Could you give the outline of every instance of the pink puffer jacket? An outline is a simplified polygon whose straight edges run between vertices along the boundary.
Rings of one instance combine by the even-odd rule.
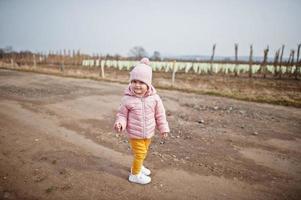
[[[128,137],[138,139],[151,138],[154,134],[156,126],[161,134],[170,131],[169,128],[168,123],[166,119],[165,110],[162,102],[154,87],[152,87],[149,89],[144,97],[137,97],[131,89],[130,85],[125,91],[124,96],[121,101],[121,105],[120,106],[117,114],[117,118],[115,124],[119,122],[122,126],[122,130],[127,130]]]

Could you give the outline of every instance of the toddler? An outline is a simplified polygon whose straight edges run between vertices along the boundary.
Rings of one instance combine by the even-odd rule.
[[[162,138],[166,138],[170,130],[166,119],[165,110],[162,102],[154,87],[152,85],[152,68],[148,65],[150,64],[148,58],[143,58],[133,69],[130,73],[130,85],[125,89],[124,96],[121,101],[121,104],[118,111],[116,121],[114,125],[115,130],[119,132],[126,130],[127,134],[134,158],[132,163],[131,170],[129,177],[130,182],[141,184],[147,184],[151,182],[151,178],[149,176],[152,172],[142,164],[147,154],[150,143],[155,131],[156,126],[159,130]]]

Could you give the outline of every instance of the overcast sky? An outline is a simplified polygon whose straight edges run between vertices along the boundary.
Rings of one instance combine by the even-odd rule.
[[[65,49],[78,49],[87,53],[116,54],[127,55],[132,46],[142,46],[151,56],[155,50],[164,55],[211,55],[212,45],[216,43],[216,55],[225,56],[232,56],[234,52],[234,43],[239,43],[239,55],[249,55],[249,45],[253,44],[255,56],[262,56],[264,48],[269,44],[272,53],[282,45],[286,45],[286,57],[292,48],[296,49],[297,44],[301,42],[301,0],[295,0],[81,0],[18,0],[0,0],[0,48],[11,46],[17,50],[43,51]]]

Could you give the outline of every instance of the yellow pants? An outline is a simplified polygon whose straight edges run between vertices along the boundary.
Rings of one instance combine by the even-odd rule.
[[[149,146],[151,142],[151,139],[130,139],[131,146],[134,157],[134,159],[132,165],[132,174],[136,175],[137,174],[141,171],[141,168],[143,164],[143,162],[147,154]]]

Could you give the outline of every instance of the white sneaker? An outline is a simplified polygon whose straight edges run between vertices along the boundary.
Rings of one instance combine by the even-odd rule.
[[[141,172],[145,175],[149,176],[151,173],[151,171],[147,168],[142,165]]]
[[[142,165],[141,169],[141,173],[147,176],[151,175],[151,171],[147,168]],[[132,172],[132,167],[131,169],[131,174]]]
[[[143,184],[147,184],[151,182],[151,178],[143,174],[144,173],[140,173],[136,175],[130,174],[129,177],[129,181],[133,183]]]

